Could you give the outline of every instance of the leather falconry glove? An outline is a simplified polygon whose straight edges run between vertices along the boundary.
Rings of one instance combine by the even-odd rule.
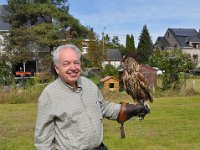
[[[146,106],[143,104],[131,104],[124,102],[121,103],[121,108],[119,113],[118,115],[117,122],[120,123],[121,123],[121,138],[125,138],[124,128],[123,127],[123,123],[128,120],[134,116],[139,116],[140,118],[144,118],[144,116],[150,112],[150,108],[149,110],[148,106]]]

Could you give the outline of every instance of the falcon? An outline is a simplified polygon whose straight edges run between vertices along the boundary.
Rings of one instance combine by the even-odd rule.
[[[122,76],[122,80],[124,87],[124,88],[128,95],[129,94],[136,103],[141,103],[145,105],[149,108],[147,101],[153,102],[153,98],[150,87],[149,83],[145,77],[139,70],[140,70],[140,66],[132,57],[128,57],[124,56],[122,61],[122,65],[121,66],[123,70]],[[144,116],[141,116],[141,118],[142,120]]]

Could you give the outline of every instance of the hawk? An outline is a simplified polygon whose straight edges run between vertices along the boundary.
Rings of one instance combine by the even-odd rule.
[[[143,74],[139,71],[140,69],[140,65],[131,57],[125,57],[127,56],[123,57],[122,64],[121,66],[123,70],[122,77],[122,79],[125,91],[132,97],[132,99],[138,103],[142,103],[143,104],[148,106],[146,107],[149,107],[146,101],[148,101],[153,102],[153,98],[150,87],[149,83]]]

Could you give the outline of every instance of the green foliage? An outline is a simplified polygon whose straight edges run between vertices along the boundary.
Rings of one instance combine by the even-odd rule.
[[[162,77],[163,77],[162,81],[163,87],[164,89],[175,88],[180,88],[183,83],[185,82],[186,78],[186,76],[184,72],[186,72],[194,68],[197,65],[190,59],[189,55],[184,53],[180,50],[167,50],[161,51],[157,50],[152,56],[149,60],[149,64],[152,66],[157,67],[162,70],[164,71]],[[179,73],[183,72],[183,74],[182,75]],[[182,83],[181,81],[182,78]]]
[[[84,63],[87,65],[90,65],[87,67],[97,67],[101,68],[102,67],[101,63],[104,59],[104,56],[101,43],[96,39],[97,40],[92,40],[90,41],[88,46],[89,48],[88,47],[88,52],[85,56],[86,58]],[[88,62],[89,60],[90,64]]]
[[[139,58],[138,57],[139,62],[143,64],[147,64],[149,59],[153,52],[153,44],[151,38],[151,37],[148,30],[146,24],[145,26],[144,24],[143,29],[139,38],[139,42],[138,44],[137,51]]]
[[[10,64],[6,55],[0,55],[0,67],[1,65],[0,70],[0,86],[1,84],[3,85],[7,84],[8,86],[11,82],[12,84],[13,76],[11,71],[12,67],[11,69],[11,64]]]
[[[136,51],[134,39],[134,37],[131,33],[131,37],[128,33],[126,36],[126,49],[124,53],[131,52],[135,52]]]
[[[109,37],[109,36],[107,33],[106,36],[104,38],[105,45],[105,49],[112,49],[116,48],[120,50],[120,51],[124,51],[125,49],[125,47],[123,46],[124,45],[119,43],[120,41],[118,37],[119,36],[113,36],[113,38]]]
[[[9,15],[4,20],[11,24],[10,34],[5,35],[5,39],[4,43],[5,49],[11,59],[16,62],[23,61],[30,59],[30,51],[39,51],[47,48],[50,52],[54,49],[53,48],[65,43],[80,43],[80,39],[86,36],[88,32],[88,28],[87,28],[80,24],[79,20],[74,18],[73,16],[69,14],[69,5],[67,0],[22,0],[8,0],[8,7]]]
[[[119,40],[118,36],[113,36],[112,43],[114,48],[119,48],[120,46]]]
[[[91,65],[91,63],[87,57],[85,56],[81,56],[81,68],[84,70],[87,68],[93,67]]]
[[[108,76],[113,76],[117,78],[119,77],[119,75],[118,71],[113,65],[109,64],[107,65],[106,65],[102,73],[102,75],[103,77]]]

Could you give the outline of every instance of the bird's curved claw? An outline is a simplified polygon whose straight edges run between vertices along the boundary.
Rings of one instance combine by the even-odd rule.
[[[144,105],[144,110],[142,112],[138,114],[139,120],[144,120],[144,118],[149,112],[150,114],[150,107],[149,109],[148,105]]]

